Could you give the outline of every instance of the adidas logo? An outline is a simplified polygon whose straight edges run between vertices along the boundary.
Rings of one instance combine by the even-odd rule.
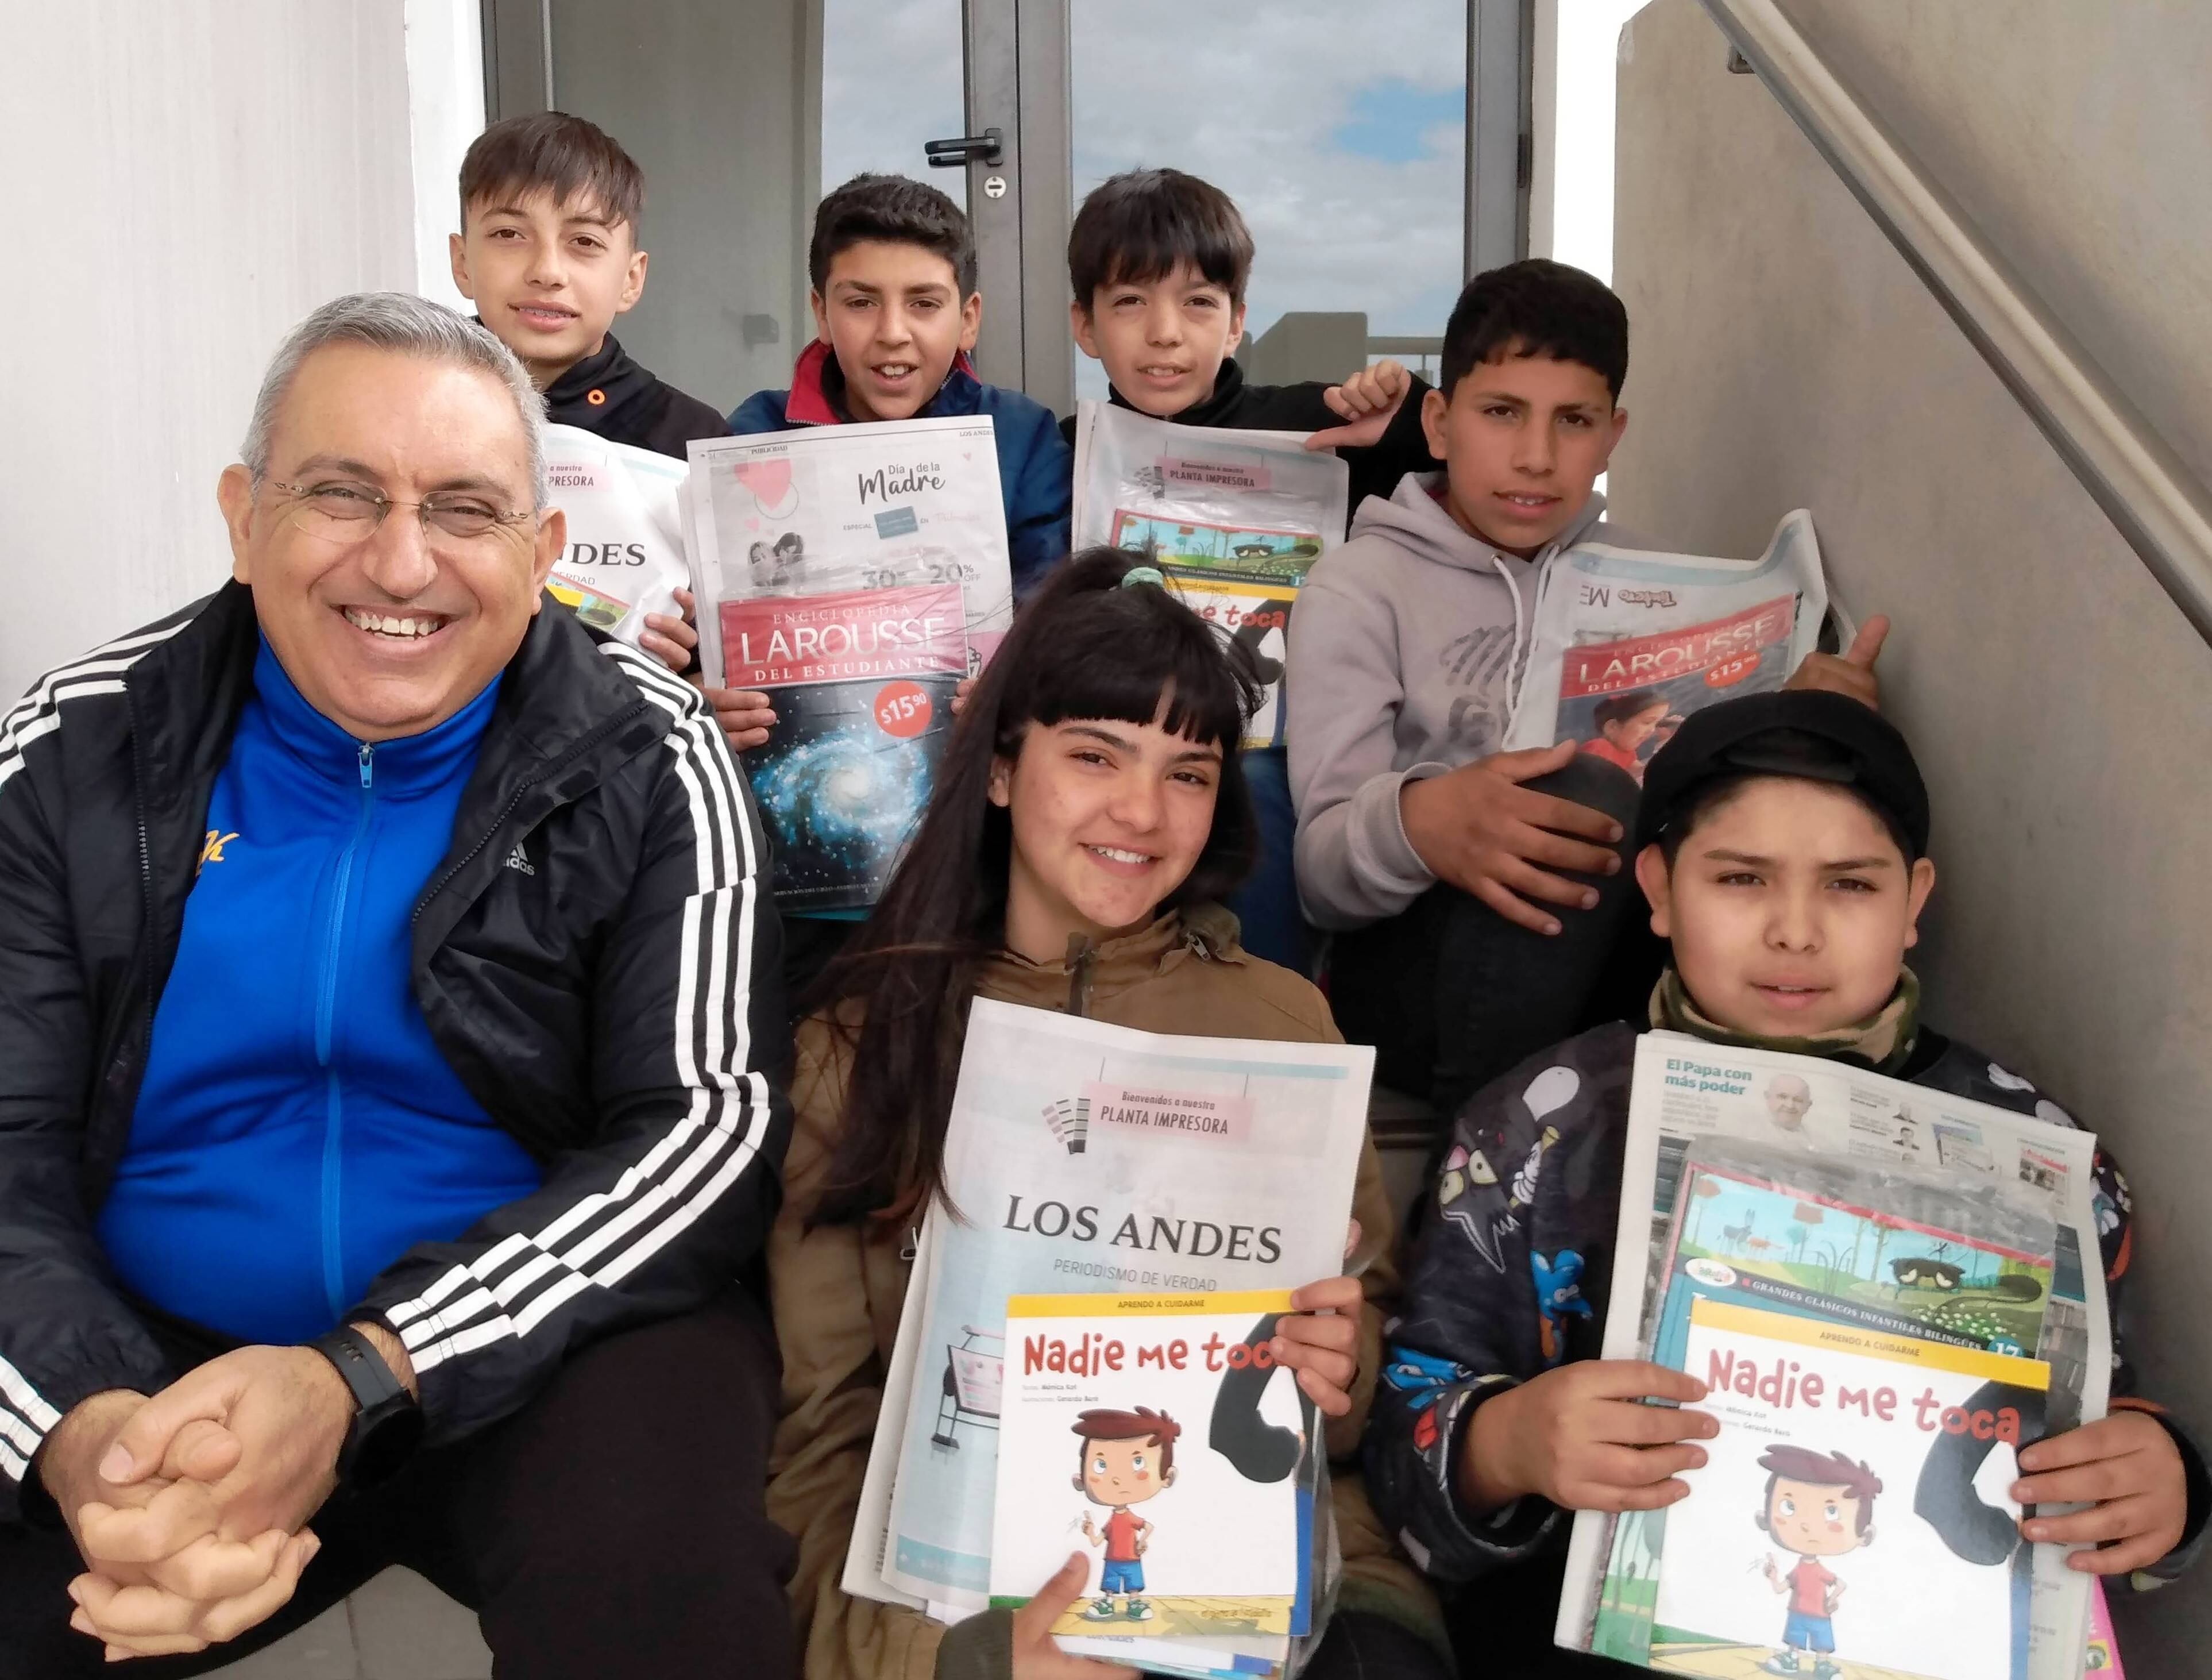
[[[519,840],[514,846],[504,861],[504,867],[532,877],[536,874],[535,867],[527,858],[521,843]]]

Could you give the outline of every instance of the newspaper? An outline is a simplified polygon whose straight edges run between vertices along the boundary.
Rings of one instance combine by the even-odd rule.
[[[589,625],[636,646],[647,613],[680,616],[673,592],[690,586],[683,507],[687,465],[658,453],[616,442],[580,429],[556,424],[545,429],[546,466],[554,502],[567,516],[567,545],[547,579],[546,589]]]
[[[1867,1275],[1892,1281],[1887,1312],[1881,1287],[1862,1293],[1836,1281],[1858,1271],[1860,1253],[1829,1270],[1765,1267],[1757,1305],[1787,1315],[1981,1360],[2029,1356],[2047,1371],[2043,1426],[2054,1433],[2104,1416],[2109,1397],[2112,1336],[2092,1201],[2094,1135],[1821,1059],[1713,1044],[1680,1034],[1653,1032],[1638,1040],[1622,1175],[1620,1223],[1602,1357],[1680,1360],[1684,1297],[1710,1291],[1671,1289],[1682,1232],[1684,1179],[1709,1155],[1771,1162],[1777,1181],[1858,1184],[1870,1208],[1898,1208],[1900,1197],[1942,1192],[1972,1202],[1986,1242],[1951,1245],[1951,1260],[1929,1259],[1894,1234],[1912,1224],[1891,1214],[1869,1224]],[[1556,1630],[1559,1645],[1592,1650],[1602,1613],[1618,1626],[1642,1564],[1655,1566],[1664,1529],[1642,1513],[1625,1518],[1584,1511],[1576,1516]],[[2087,1632],[2088,1577],[2063,1567],[2064,1548],[2038,1544],[2028,1550],[2026,1680],[2075,1680]],[[1953,1286],[1968,1247],[2011,1256],[1996,1269],[2043,1281],[2042,1303],[2026,1323],[1996,1312],[1929,1313],[1912,1323],[1902,1306],[1907,1288]],[[1722,1214],[1712,1220],[1735,1255],[1774,1251],[1784,1231]],[[1735,1268],[1695,1261],[1681,1269],[1702,1281],[1740,1285]],[[1988,1291],[1987,1300],[2034,1300],[2036,1290]]]
[[[1280,688],[1289,619],[1307,571],[1322,553],[1340,543],[1346,525],[1349,468],[1335,453],[1304,449],[1304,433],[1185,427],[1092,400],[1079,405],[1073,527],[1074,546],[1107,545],[1145,553],[1177,593],[1228,638],[1249,645],[1267,679],[1261,704],[1247,727],[1246,746],[1281,745],[1284,714]]]
[[[924,1225],[890,1385],[908,1400],[882,1409],[846,1574],[848,1590],[973,1610],[987,1604],[1006,1300],[1015,1293],[1291,1288],[1340,1269],[1373,1059],[1368,1048],[1155,1035],[981,999],[975,1002],[947,1135],[946,1174],[953,1208],[933,1203]]]
[[[927,804],[952,726],[951,704],[958,681],[975,672],[1012,623],[1011,578],[992,422],[984,417],[805,429],[758,436],[692,441],[685,505],[698,572],[702,665],[718,685],[769,693],[777,717],[766,742],[743,755],[750,784],[775,843],[775,897],[785,910],[805,913],[860,910],[876,902]]]
[[[1801,508],[1784,516],[1763,557],[1750,562],[1625,550],[1601,544],[1582,544],[1556,557],[1541,574],[1532,617],[1531,645],[1505,741],[1507,750],[1547,746],[1571,739],[1642,780],[1644,766],[1690,713],[1721,700],[1780,688],[1800,661],[1815,648],[1829,601],[1810,514]]]
[[[979,669],[1012,622],[1012,590],[994,429],[989,416],[805,428],[753,436],[691,441],[685,510],[699,576],[701,652],[703,667],[719,685],[726,679],[726,607],[752,600],[952,585],[962,590],[971,669]]]

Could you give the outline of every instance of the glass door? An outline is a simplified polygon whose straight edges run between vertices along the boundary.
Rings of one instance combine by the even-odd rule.
[[[641,238],[653,259],[645,297],[617,331],[641,362],[726,411],[754,390],[785,384],[793,359],[812,333],[805,262],[813,209],[824,190],[867,169],[907,173],[937,184],[966,208],[975,228],[985,309],[976,360],[985,379],[1022,388],[1061,412],[1104,388],[1096,364],[1077,357],[1066,328],[1066,234],[1079,195],[1121,168],[1170,164],[1213,180],[1239,202],[1259,246],[1243,359],[1255,380],[1335,379],[1381,354],[1431,368],[1451,299],[1467,273],[1520,254],[1526,228],[1527,0],[1393,0],[1388,29],[1346,11],[1342,0],[1274,0],[1264,9],[1195,6],[1188,0],[483,0],[489,116],[559,107],[599,122],[640,161],[648,184]]]
[[[1238,203],[1257,251],[1239,360],[1255,382],[1337,380],[1385,354],[1432,374],[1445,319],[1468,271],[1470,10],[1466,0],[1393,0],[1387,21],[1334,0],[1273,0],[1263,9],[1192,6],[1188,0],[1070,0],[1072,167],[1076,199],[1114,173],[1168,165],[1205,177]],[[1099,363],[1079,357],[1075,381],[1080,397],[1103,398],[1107,381]]]

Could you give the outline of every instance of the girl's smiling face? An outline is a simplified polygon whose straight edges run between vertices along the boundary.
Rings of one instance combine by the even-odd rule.
[[[1097,940],[1148,922],[1188,876],[1210,837],[1223,759],[1222,747],[1167,731],[1165,697],[1152,723],[1075,719],[1028,727],[1014,758],[1000,758],[994,765],[988,797],[1008,812],[1012,842],[1006,913],[1006,943],[1009,948],[1040,964],[1063,961],[1070,936],[1080,933]]]

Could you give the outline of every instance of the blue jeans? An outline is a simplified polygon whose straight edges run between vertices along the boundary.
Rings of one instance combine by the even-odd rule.
[[[1244,750],[1238,755],[1253,802],[1261,855],[1253,876],[1229,899],[1228,907],[1240,919],[1242,945],[1249,953],[1310,977],[1315,962],[1312,933],[1305,922],[1298,897],[1294,863],[1296,817],[1288,782],[1286,749],[1273,747]]]
[[[1140,1561],[1109,1561],[1103,1563],[1098,1596],[1103,1597],[1141,1594],[1146,1588]]]

